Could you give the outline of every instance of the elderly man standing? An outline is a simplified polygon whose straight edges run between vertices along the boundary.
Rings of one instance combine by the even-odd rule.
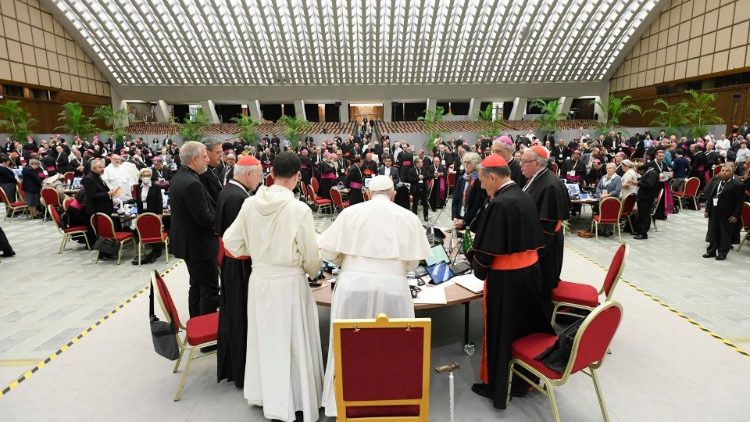
[[[219,320],[217,364],[217,382],[226,379],[234,382],[237,388],[243,388],[247,340],[247,291],[251,268],[250,256],[230,256],[225,253],[221,266],[221,291],[219,303]],[[235,220],[244,202],[259,185],[262,175],[261,162],[254,157],[248,156],[240,159],[233,167],[233,176],[219,195],[215,222],[217,235],[221,236]]]
[[[393,318],[414,318],[414,307],[406,277],[407,272],[413,270],[420,260],[426,259],[430,254],[430,247],[423,228],[417,216],[391,201],[395,194],[391,177],[383,175],[373,178],[369,188],[373,200],[346,208],[320,237],[319,243],[323,257],[341,266],[341,271],[333,295],[330,319],[374,318],[381,312]],[[327,416],[336,416],[335,388],[333,384],[334,371],[332,339],[329,343],[328,361],[324,387],[323,403]],[[378,239],[370,242],[364,242],[360,239]]]
[[[176,257],[184,259],[190,276],[189,303],[189,312],[191,317],[215,312],[218,307],[219,297],[217,258],[218,252],[218,241],[214,231],[215,203],[199,177],[207,171],[208,157],[205,145],[190,140],[182,146],[179,153],[182,165],[173,178],[170,188],[171,221],[170,240],[170,248]]]
[[[568,192],[562,182],[547,167],[549,159],[549,153],[543,146],[535,145],[525,151],[522,156],[521,167],[523,174],[528,180],[522,190],[530,195],[537,207],[538,215],[542,228],[544,240],[544,248],[539,250],[539,264],[542,275],[542,297],[549,306],[551,290],[558,286],[563,260],[564,238],[562,231],[562,221],[570,219],[570,200]]]
[[[224,185],[223,180],[223,174],[225,166],[222,160],[222,142],[216,139],[209,138],[202,141],[206,149],[208,158],[208,165],[207,169],[200,177],[213,201],[214,207],[218,199],[218,197]]]
[[[295,412],[302,411],[305,422],[318,420],[321,399],[323,367],[317,311],[308,283],[307,275],[313,276],[319,271],[321,264],[311,209],[307,205],[295,199],[293,192],[300,178],[300,161],[294,153],[284,152],[276,156],[271,169],[275,184],[269,187],[261,187],[256,194],[245,201],[236,219],[223,235],[225,250],[232,256],[252,256],[252,270],[248,287],[247,321],[248,325],[244,388],[244,396],[250,405],[262,406],[265,418],[287,421],[295,421]]]
[[[492,143],[491,152],[500,156],[505,159],[511,172],[511,178],[518,186],[522,186],[525,184],[526,180],[522,173],[520,164],[514,158],[514,144],[512,138],[506,134],[495,139]]]
[[[508,371],[512,353],[511,347],[514,340],[532,333],[544,332],[553,333],[540,291],[541,278],[538,263],[538,250],[545,244],[534,201],[510,179],[511,173],[506,161],[493,153],[482,161],[479,173],[482,186],[492,198],[482,213],[472,251],[468,255],[476,277],[485,280],[484,297],[485,316],[484,335],[480,373],[481,383],[472,385],[472,391],[493,401],[493,407],[505,409],[508,384]],[[524,396],[528,391],[528,385],[516,376],[510,391],[515,396]]]

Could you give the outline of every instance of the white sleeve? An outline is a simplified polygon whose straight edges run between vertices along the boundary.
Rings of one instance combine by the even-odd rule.
[[[245,209],[244,204],[237,217],[224,233],[222,240],[225,248],[232,256],[249,256],[250,254],[244,238],[245,228],[245,220],[243,210]]]
[[[302,266],[308,275],[313,276],[318,272],[322,264],[314,227],[314,223],[311,210],[307,209],[302,219],[302,223],[297,232],[295,239],[295,244],[303,259]]]

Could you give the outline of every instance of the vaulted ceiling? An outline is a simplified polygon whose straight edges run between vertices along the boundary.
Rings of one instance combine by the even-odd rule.
[[[46,0],[88,46],[115,86],[302,86],[494,84],[603,81],[627,46],[656,7],[660,0],[396,0],[392,1],[370,0]]]

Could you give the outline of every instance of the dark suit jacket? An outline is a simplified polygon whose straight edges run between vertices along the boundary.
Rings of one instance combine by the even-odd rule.
[[[473,231],[476,230],[479,220],[478,215],[484,206],[485,202],[487,198],[487,194],[481,186],[479,179],[476,179],[471,186],[465,206],[464,216],[459,217],[464,220],[465,226]],[[464,190],[468,185],[464,181]]]
[[[163,214],[163,208],[162,191],[159,186],[151,185],[148,190],[146,201],[146,207],[144,210],[142,199],[141,201],[142,183],[135,186],[135,199],[139,212],[139,213],[148,212],[159,214]]]
[[[218,240],[214,232],[215,204],[198,175],[188,167],[184,166],[177,171],[171,182],[170,188],[171,227],[170,234],[170,248],[176,257],[187,260],[216,262],[218,252]]]
[[[721,181],[718,179],[712,187],[706,202],[706,211],[710,216],[714,216],[720,219],[725,220],[732,216],[736,217],[739,220],[741,216],[744,199],[744,189],[743,184],[733,178],[728,181],[723,183],[723,188],[717,197],[717,192]],[[713,204],[713,197],[718,199],[716,207]]]
[[[423,175],[423,183],[419,183],[419,174],[416,166],[409,169],[407,179],[411,186],[410,190],[412,195],[417,194],[418,190],[424,190],[426,193],[428,190],[428,182],[432,177],[431,171],[427,167],[422,167],[421,171],[421,175]]]
[[[113,212],[113,205],[112,200],[108,193],[110,189],[108,187],[101,178],[101,176],[93,172],[89,172],[87,176],[82,179],[81,183],[86,195],[85,207],[86,213],[90,215],[99,212],[109,215]]]
[[[399,177],[398,170],[394,167],[390,167],[390,171],[389,174],[385,174],[385,166],[381,166],[378,170],[378,175],[385,175],[390,176],[394,184],[394,185],[398,183],[399,183],[400,178]]]

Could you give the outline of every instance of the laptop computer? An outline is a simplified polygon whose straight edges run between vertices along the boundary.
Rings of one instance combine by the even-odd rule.
[[[581,189],[580,191],[580,186],[576,183],[565,183],[565,185],[570,197],[575,197],[579,195],[580,195]]]
[[[443,245],[436,245],[431,248],[431,255],[425,260],[427,265],[430,266],[434,265],[439,262],[449,263],[450,260],[446,251]]]

